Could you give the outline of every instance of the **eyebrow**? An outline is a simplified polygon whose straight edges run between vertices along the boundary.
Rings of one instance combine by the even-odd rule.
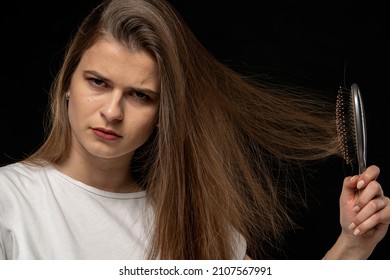
[[[92,70],[84,70],[83,73],[86,74],[95,76],[99,79],[107,83],[112,84],[114,83],[109,79],[105,77],[97,72]],[[147,93],[156,95],[157,97],[159,94],[159,92],[156,92],[152,90],[145,88],[131,87],[131,89],[138,91]]]

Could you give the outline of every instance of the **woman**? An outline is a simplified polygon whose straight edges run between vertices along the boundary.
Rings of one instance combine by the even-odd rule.
[[[277,244],[283,239],[283,231],[293,225],[285,198],[292,195],[285,186],[289,180],[287,170],[308,162],[340,154],[332,104],[328,104],[323,100],[249,80],[221,64],[202,47],[173,8],[163,0],[115,0],[103,2],[85,19],[68,48],[64,61],[51,89],[51,126],[47,139],[37,151],[22,162],[0,168],[0,259],[239,259],[265,255],[267,246]],[[340,203],[342,233],[325,258],[366,259],[386,233],[390,219],[390,203],[376,180],[379,174],[378,166],[370,166],[364,173],[344,180]]]

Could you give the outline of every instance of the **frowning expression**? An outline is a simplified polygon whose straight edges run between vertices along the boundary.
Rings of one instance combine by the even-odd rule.
[[[91,156],[99,158],[130,158],[134,151],[148,140],[156,124],[159,100],[159,82],[156,64],[152,56],[143,51],[131,52],[114,40],[109,38],[102,38],[85,51],[76,70],[73,75],[69,89],[68,113],[72,132],[72,149],[87,156]]]

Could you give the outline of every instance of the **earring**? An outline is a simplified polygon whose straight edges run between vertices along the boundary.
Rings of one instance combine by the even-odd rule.
[[[65,94],[66,101],[67,100],[69,100],[69,96],[70,94],[68,90]]]

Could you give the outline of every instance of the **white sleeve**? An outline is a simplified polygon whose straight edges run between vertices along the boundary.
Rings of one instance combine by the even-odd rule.
[[[3,227],[1,221],[0,222],[0,260],[4,260],[6,259],[5,252],[5,245],[3,239],[4,238],[3,233]]]
[[[242,260],[245,258],[247,249],[247,243],[245,239],[241,234],[234,230],[233,235],[234,240],[233,245],[233,249],[234,257],[232,257],[236,260]]]

